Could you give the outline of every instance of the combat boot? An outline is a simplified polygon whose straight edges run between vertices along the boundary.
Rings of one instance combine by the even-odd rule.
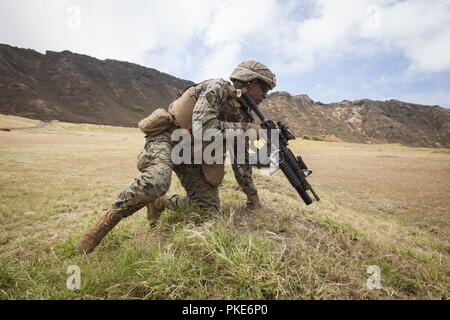
[[[147,218],[150,224],[151,225],[155,224],[158,219],[163,211],[164,211],[168,204],[168,198],[163,195],[158,198],[147,205]]]
[[[79,247],[80,251],[85,253],[89,253],[95,249],[99,245],[101,241],[106,235],[122,218],[119,214],[112,209],[110,209],[104,213],[96,223],[84,234],[80,240]]]
[[[258,194],[257,193],[252,195],[247,195],[247,198],[246,207],[250,209],[258,209],[262,207]]]

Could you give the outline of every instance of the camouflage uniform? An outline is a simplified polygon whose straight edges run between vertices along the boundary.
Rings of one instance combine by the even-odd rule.
[[[82,252],[88,253],[95,249],[110,230],[119,223],[121,219],[132,214],[147,205],[149,218],[157,217],[163,208],[169,208],[173,209],[186,208],[196,205],[206,208],[218,209],[220,204],[217,185],[220,179],[211,179],[214,175],[205,174],[206,166],[185,164],[174,166],[171,160],[171,151],[174,145],[170,138],[175,125],[171,128],[166,130],[147,139],[144,149],[138,157],[138,169],[142,172],[128,187],[123,190],[113,204],[112,208],[106,211],[84,234],[80,240],[79,247]],[[202,122],[202,130],[217,129],[223,132],[227,129],[246,129],[252,119],[242,112],[233,88],[227,81],[220,79],[204,81],[194,88],[195,94],[189,98],[196,97],[195,104],[191,104],[192,122]],[[254,80],[264,82],[271,90],[276,84],[275,75],[264,65],[256,61],[244,61],[237,66],[229,78],[240,85],[245,82],[252,85],[258,82],[248,82]],[[258,203],[255,187],[252,180],[252,174],[250,165],[233,165],[233,170],[240,186],[247,195],[247,204]],[[187,192],[186,196],[174,195],[168,200],[163,196],[170,187],[172,171],[175,171]],[[190,125],[190,113],[185,112],[186,108],[183,104],[180,116],[187,115],[185,124]],[[168,117],[169,125],[171,116],[177,119],[174,113]],[[165,118],[163,113],[155,116]],[[217,180],[217,184],[213,184],[208,182]],[[262,85],[258,85],[259,89],[263,92]],[[215,168],[218,166],[211,166],[207,168]]]
[[[173,145],[171,138],[171,130],[160,134],[154,137],[148,138],[144,148],[138,157],[137,166],[142,173],[135,178],[133,182],[121,192],[113,204],[113,209],[118,212],[123,217],[129,216],[151,202],[167,192],[170,186],[173,166],[171,159],[171,152]]]
[[[138,157],[138,169],[142,172],[128,187],[123,190],[113,204],[113,208],[124,217],[130,215],[167,192],[170,186],[172,170],[176,173],[187,194],[186,196],[174,195],[168,199],[167,209],[184,209],[195,205],[201,207],[219,209],[220,205],[218,188],[208,183],[202,170],[202,165],[190,164],[173,165],[171,159],[171,150],[175,143],[170,140],[172,129],[147,139],[144,149]],[[216,79],[203,82],[195,87],[195,94],[199,97],[193,112],[193,121],[201,121],[203,125],[203,130],[215,128],[223,131],[227,129],[245,129],[242,122],[249,122],[253,120],[240,110],[240,105],[234,98],[230,85],[227,81],[220,79]],[[233,170],[238,183],[246,194],[257,194],[252,178],[252,169],[250,165],[240,165],[232,164]]]

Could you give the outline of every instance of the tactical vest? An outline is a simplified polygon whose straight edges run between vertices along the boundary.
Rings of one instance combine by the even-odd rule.
[[[168,112],[173,118],[176,125],[187,130],[192,131],[192,120],[193,110],[198,99],[195,93],[195,89],[196,85],[192,85],[183,91],[181,95],[169,105]],[[240,122],[243,121],[248,122],[239,110],[241,106],[237,98],[241,93],[239,89],[235,89],[233,86],[229,85],[229,89],[231,94],[226,101],[219,115],[219,120],[226,121]]]
[[[195,84],[194,86],[189,87],[174,101],[169,106],[168,111],[176,125],[192,132],[192,120],[193,110],[199,97],[195,95]],[[235,88],[230,85],[229,87],[231,94],[225,102],[219,115],[219,120],[226,121],[240,122],[245,120],[240,111],[240,104],[237,99],[237,95],[239,94]],[[202,170],[208,183],[214,187],[219,186],[223,180],[225,172],[223,164],[202,164]]]
[[[168,111],[171,115],[176,125],[187,130],[192,131],[192,118],[193,110],[198,99],[195,95],[195,85],[189,87],[175,100],[169,105]]]

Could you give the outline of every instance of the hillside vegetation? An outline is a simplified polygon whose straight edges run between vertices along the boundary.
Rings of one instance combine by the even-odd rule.
[[[46,121],[56,120],[75,123],[89,123],[133,127],[137,127],[137,123],[157,108],[166,108],[181,90],[192,83],[144,66],[113,60],[101,60],[88,56],[67,51],[59,52],[48,51],[44,54],[31,50],[18,48],[0,44],[0,113],[31,118]],[[261,105],[262,110],[273,119],[281,120],[288,124],[297,137],[309,136],[313,138],[325,136],[325,140],[365,143],[399,143],[407,146],[450,148],[450,110],[437,106],[426,106],[394,100],[376,101],[366,99],[325,104],[313,100],[306,95],[292,95],[286,92],[272,92]]]

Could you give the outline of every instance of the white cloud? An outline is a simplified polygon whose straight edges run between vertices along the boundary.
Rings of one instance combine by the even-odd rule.
[[[264,1],[256,0],[241,1],[231,0],[217,2],[218,4],[213,10],[201,41],[205,50],[203,59],[199,59],[198,71],[195,76],[195,80],[199,81],[204,78],[219,77],[227,78],[234,66],[243,59],[248,59],[252,57],[243,57],[243,49],[252,47],[262,40],[270,28],[274,25],[278,12],[279,3],[274,0],[268,0]]]
[[[346,54],[379,54],[398,51],[408,58],[414,71],[437,72],[450,69],[450,0],[427,1],[423,0],[398,1],[388,0],[321,0],[298,3],[294,1],[260,0],[237,1],[233,0],[213,1],[201,0],[189,1],[161,0],[148,2],[134,1],[78,0],[4,1],[0,3],[0,25],[2,32],[0,41],[26,47],[36,48],[41,51],[66,49],[89,54],[102,58],[116,58],[144,64],[147,52],[157,50],[172,60],[177,58],[183,60],[190,51],[197,55],[193,59],[214,61],[213,57],[222,56],[232,60],[225,61],[225,65],[237,62],[243,53],[257,46],[266,46],[259,50],[266,51],[269,60],[283,72],[301,72],[313,69],[318,62]],[[71,16],[67,9],[74,5],[80,7],[80,28],[70,30],[66,25]],[[167,60],[160,56],[154,60],[173,72],[185,65],[177,62],[171,67]],[[220,54],[217,50],[224,50],[235,54]],[[309,17],[302,11],[308,10]],[[201,68],[198,74],[205,73]],[[237,47],[241,48],[240,52],[236,52]]]
[[[98,0],[94,1],[84,0],[0,0],[0,42],[40,50],[69,50],[102,58],[112,58],[146,65],[179,76],[197,81],[211,77],[227,77],[233,66],[243,59],[256,58],[267,64],[278,74],[278,78],[292,74],[298,75],[311,70],[325,61],[332,61],[341,56],[362,56],[369,59],[375,55],[402,54],[409,62],[408,75],[450,71],[450,0],[411,0],[407,1],[385,0],[319,0],[315,1],[247,0],[224,0],[220,1],[202,0],[181,1],[173,0],[140,1]],[[74,5],[80,8],[80,28],[68,28],[74,13],[66,11]]]
[[[437,72],[450,69],[450,1],[446,0],[439,1],[414,1],[400,2],[386,7],[381,10],[381,33],[373,39],[386,47],[398,49],[410,60],[410,69],[420,72]]]
[[[213,11],[205,36],[205,43],[210,46],[220,45],[226,43],[232,43],[237,41],[244,42],[250,40],[248,37],[253,34],[262,33],[267,23],[270,24],[274,22],[272,18],[277,9],[277,5],[276,1],[270,0],[263,1],[259,0],[235,1],[237,0],[227,0],[219,2],[217,7]]]
[[[291,40],[290,55],[281,56],[282,63],[294,72],[311,70],[318,62],[346,54],[370,56],[376,54],[402,53],[410,62],[410,68],[418,72],[438,72],[450,69],[450,0],[429,1],[415,0],[398,2],[390,0],[343,0],[339,1],[327,0],[316,1],[314,16],[296,24],[296,37]]]
[[[161,0],[155,1],[114,1],[100,0],[93,1],[83,0],[74,1],[70,0],[13,1],[1,0],[0,5],[0,42],[7,43],[23,47],[30,47],[43,52],[47,50],[71,50],[77,52],[89,54],[101,58],[111,58],[130,61],[137,63],[144,63],[145,51],[160,47],[187,46],[192,37],[204,32],[210,10],[210,1],[205,0],[189,1]],[[67,27],[67,23],[74,15],[66,10],[74,6],[80,7],[80,28],[71,29]]]
[[[236,63],[240,59],[242,47],[238,42],[231,42],[224,45],[220,45],[217,47],[207,56],[205,60],[201,61],[201,65],[199,67],[198,75],[196,81],[201,81],[205,79],[217,78],[220,77],[224,78],[228,78],[230,71],[235,67]]]

